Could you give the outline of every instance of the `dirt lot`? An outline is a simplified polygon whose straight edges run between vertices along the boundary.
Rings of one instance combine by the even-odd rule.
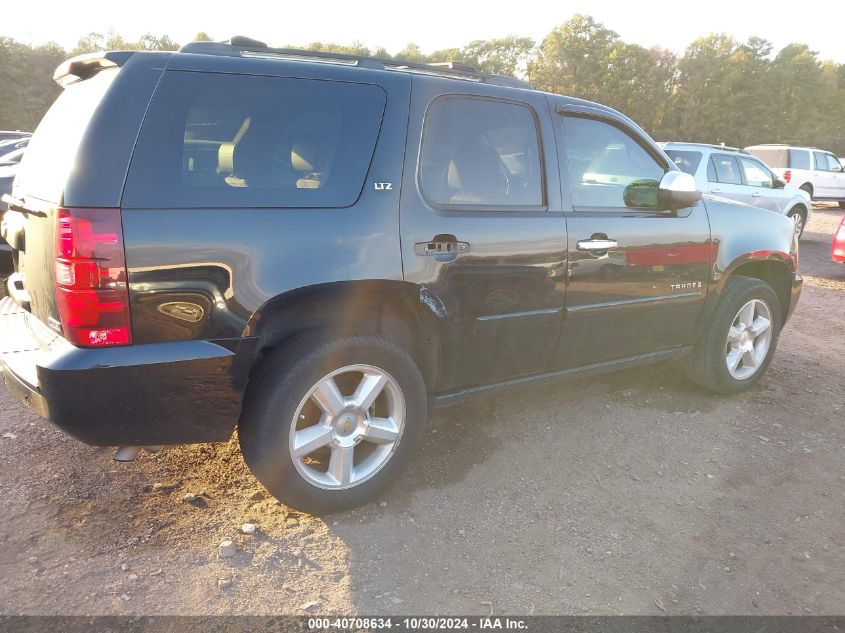
[[[802,241],[801,266],[807,281],[800,306],[785,332],[769,375],[751,392],[738,397],[715,397],[692,388],[672,364],[481,400],[436,414],[421,453],[395,487],[364,508],[320,519],[290,511],[266,497],[243,463],[234,440],[228,444],[172,448],[129,464],[113,463],[111,450],[87,447],[67,437],[0,392],[0,614],[254,614],[319,612],[406,613],[631,614],[844,614],[845,605],[845,267],[829,261],[831,234],[843,212],[831,207],[818,209]],[[218,558],[218,544],[231,537],[240,548],[234,559]],[[245,521],[258,525],[254,536],[240,533]],[[189,492],[199,497],[192,503],[182,500]]]

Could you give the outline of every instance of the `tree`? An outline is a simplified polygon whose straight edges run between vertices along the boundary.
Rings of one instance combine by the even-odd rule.
[[[597,22],[591,17],[578,14],[548,35],[539,47],[536,58],[529,65],[529,78],[532,84],[543,90],[589,99],[597,98],[608,75],[608,60],[611,50],[619,41],[618,34]]]
[[[536,44],[532,38],[509,36],[505,38],[488,40],[476,40],[471,42],[462,49],[451,49],[458,51],[459,59],[478,68],[482,72],[494,74],[525,77],[527,73],[527,66]]]

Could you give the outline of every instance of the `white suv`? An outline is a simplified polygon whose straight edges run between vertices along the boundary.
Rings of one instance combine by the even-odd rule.
[[[670,142],[659,144],[680,169],[694,176],[698,190],[754,206],[768,209],[786,215],[794,221],[799,238],[812,212],[810,194],[792,185],[787,184],[759,159],[738,149],[715,145]]]
[[[746,147],[746,151],[766,162],[779,177],[809,193],[813,200],[838,202],[841,208],[845,208],[845,169],[839,159],[831,152],[816,148],[769,144]]]

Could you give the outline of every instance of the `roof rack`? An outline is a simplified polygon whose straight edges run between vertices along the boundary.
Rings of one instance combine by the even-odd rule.
[[[704,147],[726,151],[729,151],[748,154],[744,149],[720,144],[676,141],[669,141],[662,144],[667,145],[686,145]]]
[[[190,53],[235,56],[271,56],[306,61],[343,64],[373,69],[405,71],[464,79],[502,86],[532,89],[527,82],[508,76],[482,73],[472,66],[459,61],[425,63],[398,59],[391,59],[350,54],[289,48],[274,48],[261,41],[242,36],[234,36],[227,42],[192,42],[183,46],[179,52]]]

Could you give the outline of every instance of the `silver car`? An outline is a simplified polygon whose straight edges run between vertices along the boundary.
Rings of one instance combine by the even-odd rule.
[[[800,238],[812,212],[810,195],[805,191],[786,183],[772,172],[768,166],[759,159],[738,149],[715,145],[669,142],[659,144],[680,169],[694,176],[701,191],[784,214],[792,219]]]

